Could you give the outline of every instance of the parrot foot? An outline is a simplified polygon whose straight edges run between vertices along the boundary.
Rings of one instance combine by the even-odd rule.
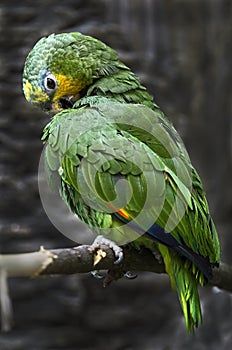
[[[98,271],[100,270],[93,270],[95,271],[91,271],[91,275],[95,278],[98,279],[103,279],[105,276]]]
[[[153,251],[152,253],[155,258],[158,262],[160,264],[164,263],[163,262],[163,259],[161,254],[157,251]]]
[[[94,241],[91,247],[92,248],[96,248],[100,245],[105,245],[112,249],[115,255],[116,259],[114,262],[114,264],[119,264],[123,259],[123,249],[116,244],[115,242],[108,239],[101,235],[98,235]]]

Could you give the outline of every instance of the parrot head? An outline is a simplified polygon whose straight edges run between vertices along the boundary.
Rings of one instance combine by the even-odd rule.
[[[67,33],[63,34],[52,34],[39,40],[29,54],[26,60],[23,75],[23,89],[26,99],[32,104],[41,108],[46,112],[54,114],[64,109],[71,108],[74,103],[85,94],[86,88],[92,84],[94,80],[104,75],[108,75],[117,70],[118,57],[115,51],[97,39],[77,33]]]

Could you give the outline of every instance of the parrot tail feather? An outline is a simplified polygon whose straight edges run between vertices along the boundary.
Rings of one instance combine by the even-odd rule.
[[[182,269],[176,272],[174,267],[174,275],[176,283],[176,287],[178,295],[185,319],[186,327],[189,332],[193,332],[195,327],[198,327],[202,322],[202,316],[199,295],[197,286],[198,284],[193,274],[189,271]]]
[[[145,235],[149,235],[150,240],[152,238],[165,245],[171,248],[182,256],[186,257],[188,259],[203,273],[204,277],[204,282],[207,283],[212,277],[212,267],[216,264],[211,264],[208,257],[205,257],[195,252],[190,248],[183,242],[179,242],[174,236],[166,231],[161,227],[155,223],[148,229]]]
[[[184,257],[188,259],[202,272],[204,276],[204,280],[201,284],[207,283],[212,277],[212,268],[218,265],[210,262],[208,257],[205,257],[195,252],[190,248],[183,242],[179,242],[172,234],[168,233],[166,230],[157,224],[155,222],[143,235],[148,238],[157,242],[161,243],[166,246],[171,248],[179,254]],[[128,220],[125,215],[121,215],[122,210],[114,213],[114,217],[121,222],[126,223],[134,230],[139,233],[142,232],[141,227],[135,222]],[[123,213],[127,213],[124,209]]]
[[[197,271],[194,273],[189,267],[190,262],[186,260],[186,264],[183,264],[183,258],[167,247],[159,243],[159,249],[163,257],[165,265],[166,271],[170,278],[173,289],[177,291],[179,300],[182,308],[187,330],[190,332],[193,332],[195,327],[198,327],[202,322],[202,317],[200,301],[198,291],[198,285],[200,277]]]

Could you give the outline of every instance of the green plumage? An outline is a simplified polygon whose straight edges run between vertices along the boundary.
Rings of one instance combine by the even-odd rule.
[[[187,327],[190,331],[201,322],[201,312],[197,286],[203,285],[206,274],[201,264],[215,265],[221,259],[217,233],[209,213],[208,206],[199,176],[191,164],[186,150],[177,132],[129,68],[119,61],[116,52],[98,40],[76,33],[54,35],[40,40],[36,45],[27,58],[24,71],[24,90],[26,98],[31,102],[44,108],[56,111],[58,106],[62,112],[55,115],[44,130],[43,139],[46,144],[46,167],[49,179],[52,184],[59,178],[58,186],[62,196],[70,208],[74,212],[96,232],[104,235],[120,244],[129,243],[138,249],[142,244],[152,250],[158,249],[162,256],[173,287],[177,291],[184,315]],[[70,96],[64,86],[70,86],[70,80],[77,83]],[[156,224],[163,229],[163,237],[150,229]],[[111,209],[123,209],[129,217],[125,219]],[[54,79],[53,90],[47,87],[48,78]],[[125,224],[132,220],[139,231]],[[169,244],[172,240],[179,246],[177,250]],[[65,85],[61,77],[66,77],[69,84]],[[64,101],[70,105],[65,111]],[[140,231],[148,233],[142,236]],[[53,107],[56,102],[56,110]]]

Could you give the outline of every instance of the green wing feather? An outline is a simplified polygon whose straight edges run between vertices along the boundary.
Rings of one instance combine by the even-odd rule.
[[[165,190],[165,202],[163,210],[157,221],[163,228],[166,224],[174,207],[177,211],[178,216],[178,206],[184,205],[186,213],[176,228],[171,232],[177,239],[181,238],[190,248],[204,256],[209,256],[211,262],[219,261],[218,242],[210,217],[207,204],[200,180],[196,172],[192,167],[185,149],[176,131],[159,110],[153,111],[142,105],[127,105],[109,101],[106,103],[99,98],[99,102],[96,108],[84,107],[77,110],[69,110],[56,115],[46,129],[43,138],[48,138],[47,155],[47,162],[52,170],[59,165],[63,170],[62,180],[77,190],[76,169],[82,159],[88,159],[90,164],[95,163],[95,168],[101,170],[98,174],[98,185],[97,192],[105,195],[105,201],[107,196],[112,200],[115,183],[118,179],[117,175],[124,176],[135,190],[133,200],[137,205],[141,202],[140,197],[145,195],[145,186],[138,188],[138,177],[141,172],[139,168],[146,169],[150,168],[150,181],[154,181],[154,198],[158,198]],[[127,147],[128,139],[137,144],[140,152],[136,158],[137,163],[142,160],[140,167],[129,162],[131,149]],[[93,190],[96,190],[96,184],[91,173],[85,172],[85,178]],[[110,155],[110,160],[106,157],[105,161],[100,168],[98,159]],[[128,204],[127,211],[131,212],[136,211],[132,204]],[[127,123],[122,124],[123,118]],[[115,177],[115,181],[110,180]],[[110,144],[106,143],[111,140]]]
[[[47,142],[46,153],[46,164],[51,173],[58,172],[61,178],[61,193],[71,209],[84,221],[93,228],[109,228],[116,227],[116,232],[121,236],[128,233],[113,217],[109,208],[109,203],[119,210],[123,207],[133,220],[146,230],[149,220],[155,222],[163,228],[171,228],[167,231],[174,236],[177,241],[183,242],[196,253],[208,257],[211,263],[218,262],[220,257],[219,245],[216,231],[210,215],[204,192],[198,175],[192,166],[184,146],[178,134],[172,125],[157,107],[153,110],[143,105],[127,104],[99,97],[81,99],[77,104],[78,108],[62,112],[56,115],[45,129],[43,140]],[[201,315],[199,298],[197,288],[198,283],[203,284],[203,274],[190,262],[162,244],[157,245],[162,255],[173,286],[177,290],[182,307],[188,329],[191,330],[201,322]],[[116,188],[118,180],[127,180],[127,185],[118,197]],[[154,241],[141,237],[136,241],[151,248],[154,247]],[[147,201],[148,191],[152,191],[152,200]],[[143,211],[143,217],[138,219],[140,211]],[[117,87],[112,85],[112,91]]]

